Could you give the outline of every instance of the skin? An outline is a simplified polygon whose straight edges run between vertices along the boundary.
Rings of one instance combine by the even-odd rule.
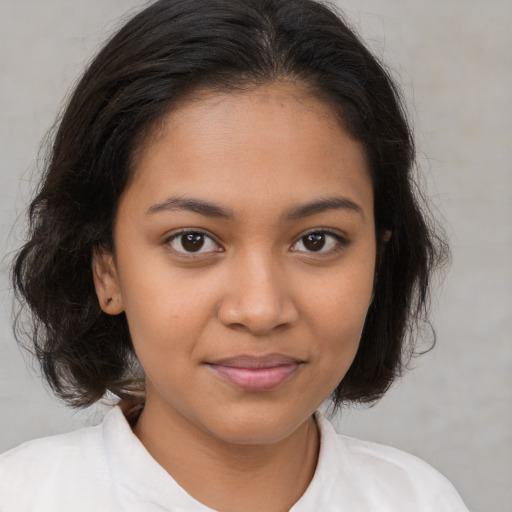
[[[103,310],[110,314],[126,313],[135,350],[147,376],[147,403],[134,431],[151,454],[187,492],[210,507],[225,511],[286,511],[301,497],[313,477],[318,455],[318,434],[312,414],[341,381],[355,356],[372,293],[376,250],[372,186],[362,146],[348,135],[327,105],[296,85],[278,82],[244,93],[214,93],[188,101],[167,116],[135,160],[133,177],[120,200],[114,230],[115,258],[108,253],[95,254],[93,266],[96,289]],[[298,362],[279,385],[263,390],[245,389],[220,374],[212,363],[239,356],[264,357],[274,353]],[[179,232],[185,228],[208,234],[200,251],[186,253]],[[186,207],[191,198],[218,206],[229,213],[229,217],[213,216]],[[310,250],[303,236],[327,229],[342,239],[327,233],[321,250]],[[310,212],[298,211],[304,205],[335,198],[339,201]],[[175,198],[189,201],[178,205]]]

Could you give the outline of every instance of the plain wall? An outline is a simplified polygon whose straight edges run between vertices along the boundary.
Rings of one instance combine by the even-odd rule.
[[[427,190],[444,221],[452,244],[453,262],[440,296],[435,302],[434,321],[438,337],[436,349],[413,362],[416,368],[404,377],[377,406],[369,410],[356,408],[343,411],[334,418],[339,431],[399,447],[425,459],[451,479],[473,512],[511,512],[512,495],[512,79],[512,2],[508,0],[429,0],[339,0],[350,22],[392,69],[404,91],[417,137],[420,167],[424,173]],[[62,105],[64,97],[94,52],[127,12],[144,4],[135,0],[89,0],[82,2],[63,0],[2,0],[0,7],[0,141],[0,227],[5,256],[1,267],[0,366],[0,452],[31,438],[65,431],[99,421],[102,411],[99,407],[79,414],[61,407],[45,390],[29,358],[16,347],[10,325],[12,297],[7,273],[12,250],[19,245],[23,222],[23,211],[33,186],[39,143]],[[11,230],[19,215],[21,228]]]

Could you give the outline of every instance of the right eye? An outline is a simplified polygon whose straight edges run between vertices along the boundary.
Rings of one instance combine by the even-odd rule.
[[[173,250],[179,253],[186,254],[201,254],[219,252],[222,250],[220,247],[211,237],[200,231],[182,231],[173,235],[166,240],[166,244]]]

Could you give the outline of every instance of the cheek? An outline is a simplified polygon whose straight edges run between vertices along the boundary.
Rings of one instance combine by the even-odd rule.
[[[318,350],[323,356],[328,355],[327,359],[336,360],[338,364],[348,358],[350,364],[358,347],[366,316],[371,300],[373,285],[373,263],[362,265],[360,270],[349,273],[345,272],[333,275],[330,279],[325,281],[319,292],[310,297],[308,302],[309,306],[307,315],[314,333],[317,333],[318,341]]]
[[[149,261],[146,257],[147,268],[130,273],[130,279],[122,280],[122,292],[125,299],[125,310],[135,350],[143,367],[168,364],[167,357],[174,361],[187,358],[193,359],[201,333],[214,314],[214,306],[216,299],[216,290],[212,288],[211,280],[199,280],[191,278],[188,274],[184,277],[169,266],[161,263],[161,257]],[[151,271],[146,270],[151,266]]]

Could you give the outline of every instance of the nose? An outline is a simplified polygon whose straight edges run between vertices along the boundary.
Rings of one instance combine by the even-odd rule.
[[[290,284],[285,273],[272,257],[251,256],[233,264],[228,283],[218,308],[217,314],[220,322],[231,328],[246,331],[256,336],[267,336],[270,332],[288,327],[295,323],[299,316],[299,310],[290,289]]]

